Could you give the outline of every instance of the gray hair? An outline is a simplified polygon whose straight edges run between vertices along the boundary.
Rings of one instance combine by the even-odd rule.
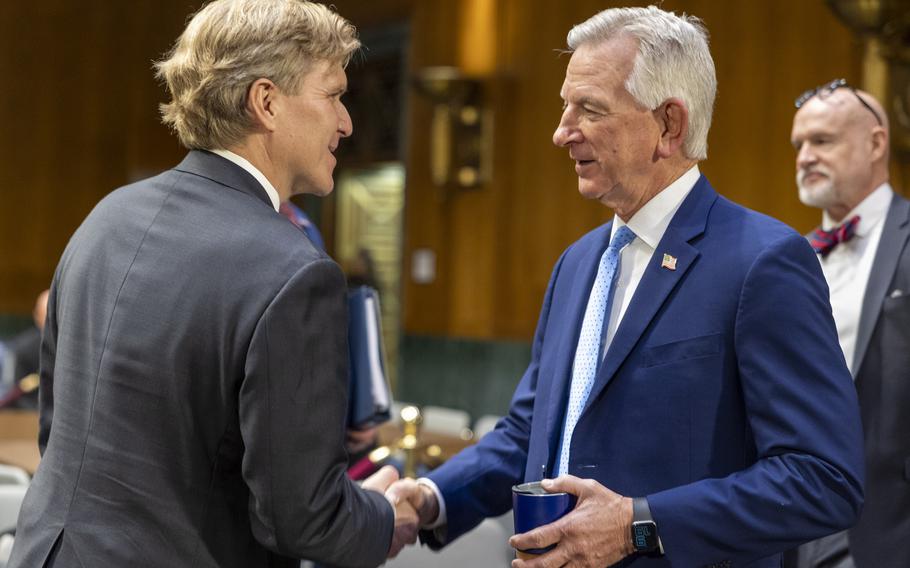
[[[346,65],[360,45],[354,26],[324,5],[301,0],[217,0],[208,4],[193,16],[166,59],[155,63],[157,77],[164,82],[172,100],[161,106],[162,121],[176,132],[182,144],[189,149],[224,149],[243,140],[251,131],[253,124],[245,106],[248,90],[257,79],[267,78],[292,95],[298,91],[302,77],[319,61]]]
[[[714,63],[709,50],[707,30],[698,18],[664,11],[654,6],[644,8],[618,8],[605,10],[570,29],[567,40],[569,48],[573,50],[584,44],[599,43],[623,34],[635,37],[639,41],[638,51],[633,69],[625,83],[626,89],[638,103],[650,109],[655,109],[672,96],[684,100],[689,113],[689,131],[682,147],[686,157],[701,160],[707,158],[707,137],[711,122],[716,91],[716,79]]]

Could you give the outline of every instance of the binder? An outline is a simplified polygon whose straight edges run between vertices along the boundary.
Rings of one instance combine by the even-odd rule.
[[[391,398],[382,336],[378,292],[370,286],[360,286],[350,290],[348,294],[349,323],[350,373],[349,404],[347,425],[353,429],[366,429],[390,420]]]

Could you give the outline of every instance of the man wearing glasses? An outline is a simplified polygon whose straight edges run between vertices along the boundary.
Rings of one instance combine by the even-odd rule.
[[[789,560],[790,566],[809,567],[907,568],[910,564],[910,412],[910,382],[907,371],[910,367],[910,251],[907,246],[910,229],[910,202],[895,193],[888,182],[889,132],[887,117],[879,102],[840,79],[807,92],[797,99],[791,139],[796,152],[797,182],[801,202],[823,210],[822,225],[809,236],[829,285],[832,308],[842,349],[858,390],[865,438],[866,481],[865,506],[858,524],[848,531],[804,545]]]

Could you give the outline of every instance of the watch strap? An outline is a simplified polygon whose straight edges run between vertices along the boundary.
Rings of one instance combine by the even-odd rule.
[[[633,499],[633,522],[649,521],[653,522],[653,517],[651,513],[647,498],[645,497],[637,497]]]
[[[653,518],[648,501],[646,497],[633,498],[633,517],[632,521],[633,527],[633,545],[635,540],[635,527],[637,523],[648,524],[653,531],[656,544],[648,550],[638,550],[639,553],[649,556],[658,557],[663,555],[663,546],[658,533],[656,523]]]

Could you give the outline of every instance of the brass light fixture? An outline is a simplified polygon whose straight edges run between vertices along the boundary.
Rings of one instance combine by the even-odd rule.
[[[421,69],[413,79],[417,92],[430,99],[433,104],[433,115],[430,127],[430,167],[433,183],[438,187],[473,188],[481,185],[490,179],[492,147],[491,139],[492,127],[492,114],[483,107],[483,86],[480,80],[466,77],[456,68],[439,66]]]
[[[845,23],[855,31],[863,35],[878,35],[882,33],[884,27],[889,21],[900,9],[899,5],[906,6],[905,0],[826,0],[831,10]]]
[[[905,0],[826,0],[831,11],[851,29],[867,40],[867,52],[874,45],[884,61],[885,69],[882,79],[883,84],[877,90],[871,85],[865,85],[867,91],[879,91],[892,119],[891,137],[894,150],[905,157],[910,156],[910,4]],[[870,67],[867,60],[867,73]]]

